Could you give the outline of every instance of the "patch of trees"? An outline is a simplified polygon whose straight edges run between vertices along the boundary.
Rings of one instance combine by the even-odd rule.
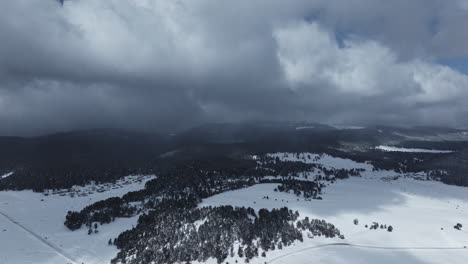
[[[74,230],[87,223],[94,222],[109,223],[111,218],[132,216],[141,210],[152,210],[159,206],[160,201],[179,200],[187,201],[191,204],[196,204],[203,199],[223,192],[247,187],[260,183],[274,182],[284,184],[288,190],[299,191],[306,197],[315,198],[325,185],[313,182],[297,182],[287,179],[265,180],[262,169],[257,168],[257,163],[247,163],[233,159],[229,162],[217,162],[217,160],[199,160],[187,161],[174,167],[159,170],[158,177],[147,182],[143,190],[126,193],[122,198],[116,197],[94,203],[79,212],[71,212],[66,216],[65,224],[69,229]],[[288,175],[299,168],[290,165],[282,167],[291,169]],[[143,205],[136,209],[131,203],[139,202]]]
[[[272,176],[295,177],[303,175],[307,178],[307,172],[321,173],[322,175],[319,176],[320,180],[324,180],[343,179],[355,176],[361,176],[361,172],[366,170],[358,168],[346,169],[341,169],[327,168],[317,163],[304,163],[307,159],[311,160],[311,156],[303,154],[301,157],[299,153],[294,154],[284,154],[287,155],[295,155],[297,159],[304,159],[300,161],[283,161],[278,157],[272,157],[264,155],[258,155],[259,165],[256,170],[263,172],[263,176]],[[318,161],[317,157],[312,160]]]
[[[322,199],[318,196],[321,194],[322,187],[323,188],[326,186],[322,183],[314,182],[310,181],[292,180],[282,180],[280,185],[275,189],[275,191],[284,192],[290,193],[292,191],[295,195],[299,196],[303,196],[305,198]]]
[[[99,201],[93,204],[86,207],[79,212],[73,211],[68,211],[64,224],[71,230],[75,230],[80,228],[84,224],[89,225],[94,222],[99,222],[100,224],[109,223],[116,217],[127,217],[134,216],[138,210],[135,206],[132,206],[127,203],[122,202],[121,198],[116,197],[112,197],[105,200]]]
[[[256,169],[259,176],[285,176],[283,177],[292,176],[296,176],[302,172],[311,171],[315,168],[317,168],[317,164],[312,164],[296,161],[282,161],[278,158],[274,159],[266,156],[261,156],[261,165]]]
[[[90,205],[79,212],[69,212],[64,223],[69,229],[74,230],[87,223],[94,222],[109,223],[111,218],[118,217],[128,217],[133,216],[141,210],[150,210],[176,203],[188,204],[192,207],[196,206],[201,199],[226,191],[237,189],[253,185],[257,182],[253,177],[247,177],[243,176],[239,178],[234,177],[230,179],[224,175],[210,171],[206,171],[191,167],[178,168],[159,175],[158,178],[147,182],[143,190],[128,193],[121,198],[115,197],[100,201]],[[131,205],[136,202],[142,204],[140,208]]]
[[[379,230],[379,229],[383,230],[387,230],[388,232],[392,232],[394,228],[390,225],[387,226],[387,224],[380,224],[377,222],[373,222],[370,226],[366,225],[365,224],[365,228],[368,228],[368,226],[370,230]],[[359,220],[355,219],[354,222],[355,225],[357,225]]]
[[[298,229],[304,230],[308,230],[312,236],[326,236],[324,237],[329,238],[340,237],[338,238],[344,239],[344,235],[342,235],[338,229],[332,224],[328,223],[324,220],[314,219],[310,219],[307,217],[302,220],[297,221],[296,225]]]
[[[262,209],[257,213],[251,208],[234,208],[230,206],[196,208],[188,209],[174,204],[170,207],[159,208],[141,216],[136,227],[119,235],[114,241],[115,245],[121,250],[112,263],[175,263],[196,261],[204,262],[209,258],[216,258],[218,263],[222,263],[228,256],[244,258],[247,262],[251,259],[259,256],[259,252],[263,251],[262,255],[266,256],[266,252],[288,246],[297,241],[303,241],[303,231],[308,231],[311,236],[343,237],[333,225],[321,220],[305,218],[299,221],[299,213],[284,208],[270,210]]]

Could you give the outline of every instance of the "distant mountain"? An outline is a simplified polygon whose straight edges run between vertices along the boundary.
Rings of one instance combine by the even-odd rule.
[[[107,130],[90,130],[51,134],[51,135],[30,138],[10,137],[0,137],[0,148],[2,151],[0,154],[0,167],[90,167],[136,165],[166,151],[168,137],[162,135],[141,133],[119,130],[105,129]]]
[[[385,145],[412,148],[454,150],[453,158],[446,158],[436,161],[437,156],[431,156],[427,163],[411,164],[412,169],[424,169],[432,164],[439,164],[438,167],[453,171],[452,175],[459,175],[465,167],[458,161],[465,159],[468,146],[468,132],[456,129],[425,127],[408,128],[384,126],[355,127],[349,126],[332,126],[314,123],[300,122],[284,122],[282,123],[222,123],[201,125],[176,134],[145,133],[115,129],[105,129],[74,131],[29,138],[15,137],[0,137],[0,174],[15,172],[12,176],[0,181],[0,188],[29,188],[38,189],[59,186],[64,188],[76,184],[84,184],[92,180],[111,181],[133,173],[151,173],[162,167],[169,167],[187,160],[198,160],[210,158],[239,158],[247,155],[276,152],[305,152],[324,153],[361,161],[372,160],[384,168],[394,167],[409,158],[405,154],[383,153],[375,150],[376,146]],[[452,178],[446,182],[465,185],[465,180],[460,178]]]

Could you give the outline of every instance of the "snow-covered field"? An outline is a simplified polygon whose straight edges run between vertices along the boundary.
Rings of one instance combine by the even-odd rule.
[[[88,235],[85,227],[72,232],[65,227],[63,223],[68,210],[79,210],[94,202],[111,197],[122,196],[128,192],[142,189],[147,181],[153,178],[153,176],[129,176],[117,182],[115,186],[96,185],[72,188],[72,190],[52,194],[52,191],[48,196],[30,191],[0,191],[0,264],[24,264],[35,263],[54,264],[77,263],[95,264],[108,263],[118,252],[116,247],[107,245],[108,239],[117,237],[121,232],[131,228],[137,221],[137,217],[125,219],[120,217],[116,221],[98,227],[99,233]],[[86,192],[86,196],[74,195]]]
[[[458,222],[468,226],[468,192],[467,188],[445,185],[439,182],[415,180],[409,177],[400,177],[395,180],[387,180],[399,174],[391,171],[372,172],[370,164],[335,158],[325,155],[310,154],[312,159],[305,158],[307,162],[317,162],[327,167],[342,168],[364,168],[363,177],[355,177],[337,181],[323,189],[323,200],[306,201],[292,194],[273,191],[278,184],[261,184],[240,190],[223,193],[204,200],[200,206],[214,206],[227,205],[251,207],[255,209],[288,207],[293,210],[299,210],[301,217],[324,219],[336,225],[345,236],[345,240],[319,238],[305,239],[304,243],[297,242],[294,246],[266,253],[268,257],[255,259],[250,263],[295,263],[299,264],[314,263],[458,263],[468,263],[468,231],[453,229]],[[395,227],[392,233],[382,229],[372,230],[365,228],[366,224],[370,226],[374,222]],[[280,156],[285,160],[303,160],[304,155],[298,158],[291,154],[278,153],[271,156]],[[358,226],[353,223],[354,219],[360,220]],[[231,263],[236,259],[227,259]],[[268,195],[269,199],[262,199]]]
[[[468,217],[468,192],[464,188],[445,185],[435,182],[418,181],[413,179],[402,179],[389,182],[380,179],[352,178],[345,180],[340,180],[324,189],[323,200],[304,201],[291,194],[274,192],[275,184],[260,184],[249,188],[223,193],[204,200],[201,206],[212,206],[227,205],[251,207],[255,209],[288,207],[293,210],[298,210],[303,217],[323,219],[336,225],[345,236],[345,240],[320,238],[306,239],[304,243],[297,242],[295,246],[285,248],[281,251],[268,252],[266,259],[260,258],[251,263],[262,263],[284,255],[289,257],[280,258],[274,263],[424,263],[466,263],[468,259],[468,250],[463,247],[468,244],[468,233],[465,229],[460,231],[453,228],[456,223],[466,224]],[[385,230],[371,230],[363,226],[370,225],[375,222],[393,226],[394,230],[390,233]],[[383,247],[375,248],[342,246],[314,247],[331,243],[349,243],[355,245]],[[359,219],[359,225],[353,225],[353,219]],[[268,200],[262,198],[269,195]]]
[[[388,152],[400,152],[419,153],[451,153],[454,151],[448,150],[431,150],[427,149],[411,148],[402,148],[390,146],[376,146],[375,149]]]

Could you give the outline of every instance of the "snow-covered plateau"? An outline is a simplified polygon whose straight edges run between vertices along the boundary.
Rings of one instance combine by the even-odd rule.
[[[201,202],[200,207],[228,205],[250,207],[256,210],[287,207],[300,213],[300,218],[323,219],[335,225],[346,239],[317,237],[310,238],[304,232],[304,242],[296,241],[294,245],[267,252],[266,257],[255,257],[250,263],[304,264],[313,263],[339,264],[346,263],[438,263],[468,263],[468,232],[464,226],[460,230],[453,228],[457,224],[468,225],[468,193],[467,188],[447,185],[434,181],[426,181],[423,173],[409,175],[385,170],[377,170],[369,163],[359,163],[351,160],[310,153],[295,154],[289,153],[271,153],[269,157],[286,161],[296,161],[319,164],[325,168],[344,169],[360,169],[360,176],[334,181],[324,181],[327,185],[322,191],[322,200],[306,199],[291,193],[274,191],[278,184],[272,183],[258,184],[250,187],[218,194],[205,199]],[[79,210],[96,201],[115,196],[121,196],[130,191],[141,189],[150,177],[130,180],[125,184],[117,184],[118,188],[90,186],[61,192],[34,193],[30,191],[0,191],[0,264],[33,263],[87,263],[108,263],[118,252],[114,246],[108,246],[107,241],[136,224],[137,218],[119,218],[114,222],[99,227],[99,233],[88,235],[85,227],[71,233],[62,223],[68,210]],[[299,179],[312,180],[322,172],[318,170],[299,175]],[[245,263],[235,255],[224,260],[230,263]],[[379,226],[393,226],[392,232]],[[373,230],[369,227],[378,222],[379,227]],[[209,259],[208,263],[216,263],[216,259]]]

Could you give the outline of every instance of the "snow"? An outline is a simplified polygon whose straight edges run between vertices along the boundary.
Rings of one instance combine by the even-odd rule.
[[[376,146],[375,149],[384,151],[389,152],[402,152],[421,153],[453,153],[453,151],[449,150],[431,150],[427,149],[411,148],[402,148],[390,146]]]
[[[260,184],[239,190],[222,193],[203,200],[200,206],[217,206],[226,205],[252,207],[256,210],[263,208],[269,209],[287,207],[294,211],[298,210],[301,218],[305,217],[323,219],[337,226],[346,239],[307,238],[305,234],[303,243],[298,242],[293,246],[274,251],[268,252],[266,258],[258,257],[250,263],[295,263],[299,264],[316,263],[442,263],[468,263],[468,257],[468,233],[466,229],[468,216],[468,193],[466,188],[446,185],[433,181],[422,181],[391,171],[372,171],[372,165],[329,156],[308,153],[297,155],[289,153],[276,153],[269,156],[285,159],[319,163],[326,167],[343,168],[364,168],[363,177],[353,177],[343,180],[339,180],[323,189],[323,200],[306,200],[289,193],[275,192],[275,187],[279,184]],[[366,224],[370,226],[373,222],[394,226],[394,232],[388,232],[382,229],[372,230],[364,227]],[[464,224],[465,228],[460,231],[453,228],[456,223]],[[225,260],[230,263],[235,262],[236,257]],[[353,219],[359,219],[359,225],[354,225]],[[266,195],[270,199],[263,199]],[[214,259],[209,263],[216,263]],[[311,159],[306,158],[310,155]]]
[[[365,178],[378,178],[386,181],[401,177],[404,178],[427,179],[427,176],[425,172],[409,173],[400,173],[393,170],[375,170],[374,166],[369,162],[358,162],[348,159],[331,156],[327,154],[303,153],[290,153],[280,152],[278,153],[271,153],[266,155],[269,157],[274,158],[278,157],[281,161],[287,161],[302,162],[312,164],[318,164],[327,169],[347,169],[345,170],[357,169],[361,170],[360,175]],[[316,176],[326,176],[320,171],[315,170],[312,172],[303,173],[304,175],[299,175],[301,180],[314,180]],[[307,175],[307,179],[305,179],[305,175]],[[266,177],[271,178],[275,177]]]
[[[348,159],[340,158],[331,156],[327,154],[305,153],[300,153],[299,156],[294,153],[288,153],[280,152],[278,153],[267,154],[267,156],[274,158],[278,157],[281,161],[291,161],[302,162],[312,164],[310,163],[320,164],[326,168],[343,169],[352,169],[354,168],[359,169],[372,170],[373,166],[369,163],[361,163]]]
[[[335,129],[342,130],[358,130],[365,129],[365,127],[359,126],[346,125],[342,125],[332,124],[331,126],[335,128]]]
[[[164,153],[160,155],[159,154],[159,158],[167,158],[175,155],[181,151],[177,149],[175,150],[169,151]]]
[[[425,174],[406,175],[389,170],[374,171],[374,167],[369,162],[362,163],[322,154],[302,153],[298,155],[290,153],[273,153],[268,156],[285,160],[319,164],[327,168],[344,169],[362,169],[361,176],[336,181],[322,190],[322,200],[305,200],[292,194],[273,191],[278,184],[260,184],[239,190],[222,193],[203,200],[200,206],[217,206],[226,205],[252,207],[256,210],[286,207],[299,211],[301,218],[305,217],[323,219],[337,226],[346,238],[342,240],[337,238],[329,239],[318,237],[311,239],[304,235],[304,243],[297,242],[292,246],[269,252],[266,258],[261,257],[253,259],[250,263],[300,264],[317,263],[333,264],[342,263],[432,263],[436,264],[443,263],[463,264],[468,262],[468,231],[468,193],[466,188],[446,185],[432,181],[421,181],[414,178],[424,178]],[[96,201],[116,196],[121,196],[130,191],[141,189],[150,177],[139,180],[130,177],[112,186],[104,185],[93,185],[55,192],[48,191],[46,195],[29,191],[0,191],[0,264],[33,263],[61,264],[66,263],[108,263],[118,252],[114,246],[108,246],[107,241],[136,224],[138,218],[118,219],[110,224],[99,226],[99,233],[88,236],[86,227],[71,233],[62,223],[68,210],[79,210]],[[394,231],[390,233],[385,230],[370,230],[363,227],[374,222],[394,226]],[[464,224],[462,230],[456,230],[452,227],[458,223]],[[235,263],[235,257],[225,260],[230,263]],[[354,225],[353,219],[359,219],[359,225]],[[203,224],[203,220],[196,223],[197,227]],[[217,263],[213,258],[206,263]],[[46,237],[47,243],[40,241]]]
[[[458,231],[452,227],[457,223],[468,224],[468,193],[465,188],[445,185],[437,182],[419,181],[412,179],[401,179],[389,182],[376,179],[361,178],[357,177],[338,181],[324,189],[323,200],[303,201],[292,194],[273,192],[277,184],[261,184],[239,190],[224,193],[205,199],[200,206],[214,206],[227,205],[251,207],[257,210],[264,208],[272,209],[286,207],[300,212],[301,217],[324,219],[337,226],[345,236],[346,240],[320,238],[306,239],[292,247],[286,247],[281,251],[268,252],[266,258],[255,259],[252,263],[262,263],[279,256],[294,253],[294,255],[275,261],[275,263],[311,263],[311,250],[317,263],[382,263],[380,259],[386,259],[387,263],[465,263],[468,259],[468,251],[462,247],[468,245],[467,230]],[[397,247],[400,249],[381,249],[344,247],[342,246],[317,248],[296,253],[302,249],[324,244],[342,242],[360,245],[366,245],[382,247]],[[364,228],[365,224],[371,225],[373,221],[394,226],[394,231],[390,233],[385,230],[371,230]],[[359,219],[359,225],[352,224],[355,218]],[[447,248],[445,249],[422,249],[424,248]],[[268,195],[270,199],[261,199]]]
[[[3,179],[4,179],[12,175],[13,175],[14,172],[10,172],[5,174],[1,176],[0,175],[0,180]]]
[[[68,263],[79,263],[94,264],[108,263],[118,252],[117,247],[107,245],[108,239],[117,237],[121,232],[129,229],[137,223],[137,217],[127,218],[118,218],[113,222],[98,227],[99,233],[88,235],[85,227],[72,232],[65,227],[63,223],[66,215],[69,210],[77,211],[94,202],[112,197],[121,196],[129,192],[142,189],[147,181],[155,176],[129,176],[117,182],[115,187],[108,186],[103,190],[101,185],[91,185],[83,187],[75,187],[71,190],[61,191],[54,194],[48,192],[48,196],[30,191],[0,191],[0,264],[33,263],[61,264]],[[70,195],[78,190],[86,190],[86,196]],[[98,190],[102,188],[102,192],[92,191],[93,189]],[[62,196],[63,192],[67,194]]]
[[[330,126],[336,129],[341,130],[358,130],[363,129],[366,127],[359,126],[341,125],[331,124]],[[313,129],[317,128],[317,126],[316,126],[299,126],[294,129],[298,130]]]
[[[396,132],[393,132],[394,135],[402,137],[408,140],[423,141],[467,141],[468,139],[468,133],[464,132],[449,133],[445,133],[433,135],[408,135]]]
[[[297,127],[294,129],[298,130],[313,129],[315,129],[315,126],[299,126],[301,127]]]
[[[0,215],[0,263],[50,263],[66,263],[67,259],[62,257],[56,252],[37,240],[33,239],[20,228]]]

